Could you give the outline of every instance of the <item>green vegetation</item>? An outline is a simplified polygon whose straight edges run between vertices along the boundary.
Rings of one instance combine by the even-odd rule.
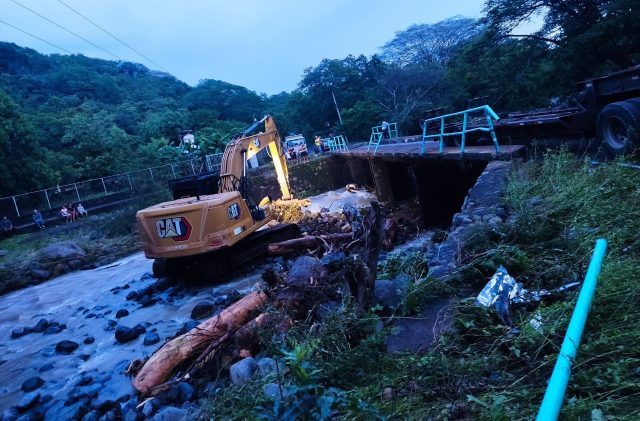
[[[202,418],[247,419],[533,419],[537,412],[577,296],[577,290],[541,303],[511,309],[516,330],[502,325],[495,310],[476,306],[474,297],[501,263],[528,289],[550,289],[583,278],[596,238],[605,237],[611,242],[583,340],[574,368],[562,413],[565,419],[637,419],[640,414],[640,372],[640,285],[635,281],[640,275],[640,240],[638,236],[640,204],[640,171],[613,163],[594,166],[565,152],[548,155],[543,163],[525,163],[512,174],[505,200],[512,214],[508,222],[497,228],[480,227],[469,237],[464,250],[465,262],[450,285],[443,287],[436,281],[424,278],[426,265],[420,253],[388,259],[380,267],[380,278],[406,272],[414,281],[423,280],[409,292],[397,315],[410,315],[433,298],[448,296],[455,302],[453,330],[443,335],[429,351],[416,354],[388,354],[383,341],[387,332],[380,324],[389,320],[373,311],[364,317],[347,304],[344,310],[321,323],[297,323],[285,337],[269,338],[266,354],[274,355],[286,364],[277,376],[223,389],[208,399],[198,416]],[[272,401],[262,392],[264,383],[273,382],[282,386],[282,394]],[[534,317],[543,323],[539,331],[528,322]]]

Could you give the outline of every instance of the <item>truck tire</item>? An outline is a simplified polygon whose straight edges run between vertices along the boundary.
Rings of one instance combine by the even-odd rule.
[[[597,129],[599,138],[603,141],[604,148],[613,155],[619,155],[631,152],[636,147],[640,146],[640,107],[633,102],[629,101],[622,101],[609,104],[600,111],[597,121]]]

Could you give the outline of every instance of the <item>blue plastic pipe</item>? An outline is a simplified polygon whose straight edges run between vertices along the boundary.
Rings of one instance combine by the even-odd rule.
[[[606,239],[598,239],[581,290],[554,368],[537,417],[538,421],[556,420],[560,412],[571,372],[571,365],[576,356],[587,319],[597,284],[597,279],[601,269],[602,263],[607,247]]]

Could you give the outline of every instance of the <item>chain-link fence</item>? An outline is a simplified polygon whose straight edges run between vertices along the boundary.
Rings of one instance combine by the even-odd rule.
[[[219,173],[222,154],[215,154],[180,162],[90,180],[52,187],[37,191],[0,198],[0,217],[6,216],[12,219],[14,225],[18,226],[31,221],[32,210],[38,209],[45,218],[57,216],[62,206],[69,204],[83,203],[84,207],[90,210],[114,203],[121,200],[153,192],[162,189],[168,188],[168,180],[179,177],[195,175],[205,172]]]

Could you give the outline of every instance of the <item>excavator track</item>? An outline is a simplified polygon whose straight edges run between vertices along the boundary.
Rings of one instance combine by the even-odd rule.
[[[300,237],[300,228],[295,224],[280,224],[257,231],[252,235],[230,247],[201,255],[168,259],[155,259],[153,265],[153,275],[158,278],[164,277],[183,278],[191,280],[223,282],[229,279],[234,270],[239,269],[244,264],[258,260],[267,256],[269,244]]]

